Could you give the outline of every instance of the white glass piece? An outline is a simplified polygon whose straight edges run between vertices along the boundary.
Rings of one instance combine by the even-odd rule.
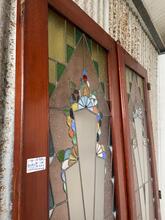
[[[149,197],[150,199],[149,190],[149,185],[147,182],[145,185],[145,195],[146,209],[146,220],[150,220],[150,208]]]
[[[144,161],[144,151],[143,140],[144,138],[142,133],[143,129],[142,119],[138,117],[137,117],[134,119],[135,123],[136,133],[138,148],[140,161],[140,165],[142,174],[142,179],[144,183],[145,176],[144,169],[144,168],[146,161]]]
[[[138,185],[139,187],[142,186],[142,175],[141,171],[140,162],[138,151],[138,148],[135,148],[134,150],[134,154],[136,169],[137,173]]]
[[[67,190],[68,198],[69,211],[70,215],[70,220],[83,220],[85,219],[84,214],[83,200],[82,193],[80,176],[79,167],[79,163],[77,163],[65,171],[66,175]]]
[[[105,160],[100,158],[96,157],[96,175],[95,192],[95,213],[94,220],[104,220],[104,183],[105,167]]]
[[[141,206],[142,216],[142,220],[147,220],[146,217],[146,207],[144,195],[144,191],[143,186],[142,189],[141,187],[139,191],[140,193],[140,200]]]
[[[82,188],[84,200],[86,218],[84,219],[88,220],[92,220],[94,217],[94,200],[95,178],[95,174],[96,152],[96,145],[97,125],[96,114],[93,113],[85,108],[74,113],[76,125],[77,134],[78,148],[79,153],[80,169],[82,184]]]

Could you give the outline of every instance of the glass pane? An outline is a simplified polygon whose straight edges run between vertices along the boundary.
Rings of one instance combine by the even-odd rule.
[[[108,83],[107,72],[106,51],[80,30],[58,15],[54,11],[49,11],[50,15],[49,36],[49,109],[50,128],[49,141],[50,165],[50,178],[49,201],[49,216],[51,220],[59,219],[82,220],[89,220],[93,219],[98,220],[113,220],[113,215],[114,179],[112,176],[112,148],[110,145],[110,116],[108,104]],[[60,43],[55,35],[59,30],[58,37],[61,35]],[[60,51],[64,49],[64,54]],[[52,50],[52,44],[55,45]],[[59,55],[58,52],[63,55]]]
[[[154,220],[153,192],[151,185],[152,185],[149,148],[150,147],[149,142],[147,135],[146,122],[146,117],[144,101],[144,96],[143,79],[137,74],[128,68],[126,68],[126,80],[128,99],[129,118],[131,138],[132,148],[132,152],[134,163],[134,173],[135,187],[136,197],[137,217],[138,219],[147,220]],[[151,188],[149,193],[149,187]]]

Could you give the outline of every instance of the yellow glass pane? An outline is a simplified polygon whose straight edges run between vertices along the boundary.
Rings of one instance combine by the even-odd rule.
[[[126,81],[127,92],[129,95],[131,91],[130,84],[132,84],[132,71],[131,70],[127,68]]]
[[[66,36],[67,40],[66,40],[68,45],[72,46],[73,48],[74,46],[74,27],[71,23],[67,22],[66,29]]]
[[[55,86],[56,82],[56,65],[54,61],[50,60],[49,61],[49,82],[54,84]]]
[[[49,58],[51,58],[57,61],[64,63],[65,61],[65,22],[64,18],[55,13],[54,11],[50,10],[49,9],[48,24],[48,35],[49,53]]]

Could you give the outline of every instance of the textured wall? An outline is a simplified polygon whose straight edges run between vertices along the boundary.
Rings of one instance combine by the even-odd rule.
[[[15,41],[16,35],[15,37],[16,29],[16,0],[0,0],[0,219],[5,220],[10,220],[10,211],[12,206],[11,201],[11,192],[12,170],[12,162],[13,148],[14,126],[14,102],[15,80]]]
[[[98,24],[116,40],[119,40],[122,46],[140,63],[147,69],[148,73],[149,82],[151,83],[152,89],[150,92],[151,107],[153,124],[155,140],[157,144],[157,60],[158,54],[156,50],[151,41],[146,33],[146,29],[143,25],[139,19],[137,12],[132,8],[132,4],[130,4],[131,0],[74,0],[89,16],[95,20]]]

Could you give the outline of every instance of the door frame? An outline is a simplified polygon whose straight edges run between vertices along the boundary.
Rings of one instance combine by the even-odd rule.
[[[122,115],[120,99],[120,92],[117,57],[117,46],[114,40],[95,22],[71,0],[17,0],[17,25],[16,48],[16,77],[15,122],[14,157],[13,180],[13,207],[12,218],[15,220],[35,220],[37,219],[44,220],[48,219],[48,189],[49,167],[48,142],[48,51],[48,6],[49,6],[67,19],[97,42],[107,50],[108,72],[111,109],[111,121],[114,156],[115,192],[115,199],[118,220],[133,220],[134,212],[134,208],[129,199],[132,194],[125,175],[127,168],[124,155],[124,142],[122,122]],[[45,156],[47,159],[47,169],[42,171],[26,174],[26,168],[27,158]]]
[[[155,148],[153,136],[153,130],[152,126],[151,113],[149,96],[150,84],[148,83],[147,70],[142,66],[130,55],[124,50],[118,41],[117,45],[118,67],[119,78],[120,86],[120,95],[121,101],[122,117],[124,141],[124,151],[126,164],[127,182],[131,182],[128,180],[132,179],[133,173],[132,159],[131,155],[132,153],[130,143],[130,135],[129,120],[128,101],[126,89],[126,85],[125,68],[126,66],[131,69],[135,72],[141,77],[143,78],[144,84],[144,96],[145,102],[144,102],[146,110],[147,130],[148,136],[150,143],[150,153],[149,151],[151,158],[151,172],[153,179],[153,193],[155,200],[155,211],[156,219],[160,220],[161,219],[160,210],[159,191],[157,174],[156,159]],[[135,197],[133,193],[131,198],[133,203],[134,203],[134,208],[136,212],[135,203]],[[130,187],[134,190],[134,184],[132,180]]]

